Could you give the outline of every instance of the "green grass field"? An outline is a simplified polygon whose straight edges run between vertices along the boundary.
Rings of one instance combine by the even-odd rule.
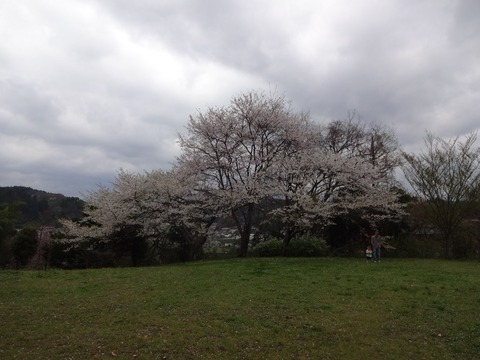
[[[431,260],[387,260],[378,264],[355,259],[269,259],[252,258],[191,263],[147,268],[128,268],[64,271],[0,271],[0,359],[198,359],[480,359],[480,263]]]

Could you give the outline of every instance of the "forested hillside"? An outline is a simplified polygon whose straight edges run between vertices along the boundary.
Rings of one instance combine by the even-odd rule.
[[[23,203],[21,210],[21,214],[18,219],[17,224],[18,228],[29,222],[36,222],[42,225],[57,225],[59,218],[76,218],[80,217],[82,213],[83,201],[75,197],[68,197],[61,194],[50,193],[43,191],[21,186],[15,186],[11,187],[0,187],[0,204],[11,204],[19,201]]]

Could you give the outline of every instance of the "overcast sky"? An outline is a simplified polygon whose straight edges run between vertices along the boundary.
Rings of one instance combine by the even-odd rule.
[[[348,111],[356,110],[364,122],[383,123],[394,128],[404,151],[415,152],[420,149],[426,130],[444,138],[464,135],[480,128],[480,0],[134,0],[0,0],[0,186],[20,185],[80,197],[100,184],[109,185],[120,168],[136,172],[169,169],[179,151],[176,141],[178,132],[184,132],[189,115],[212,106],[227,105],[231,97],[245,91],[274,89],[289,98],[296,109],[310,111],[312,119],[321,122],[344,118]]]

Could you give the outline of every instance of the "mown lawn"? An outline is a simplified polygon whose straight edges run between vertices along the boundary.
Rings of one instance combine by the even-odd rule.
[[[198,359],[480,359],[480,263],[431,260],[386,260],[378,265],[357,259],[267,259],[251,258],[151,267],[64,271],[0,271],[0,359]]]

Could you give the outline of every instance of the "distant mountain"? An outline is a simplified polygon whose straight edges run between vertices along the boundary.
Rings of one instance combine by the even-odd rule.
[[[82,211],[84,203],[81,199],[74,197],[68,197],[61,194],[56,194],[21,186],[14,186],[10,187],[0,187],[0,204],[5,203],[9,204],[19,201],[25,204],[21,207],[21,214],[16,225],[20,227],[29,222],[36,222],[43,225],[57,226],[59,218],[80,218],[82,215]]]

